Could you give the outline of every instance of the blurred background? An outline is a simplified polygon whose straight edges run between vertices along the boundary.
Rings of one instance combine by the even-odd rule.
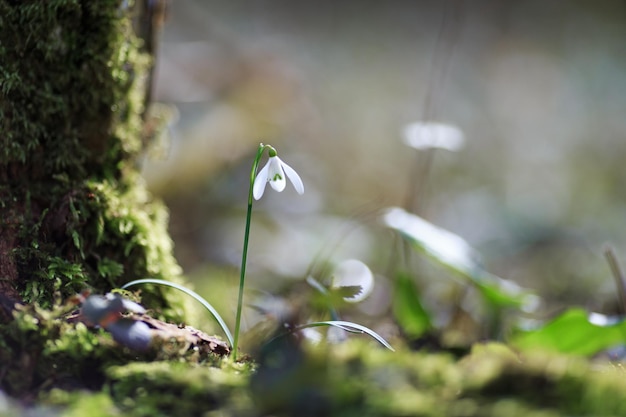
[[[302,283],[309,273],[324,281],[324,267],[353,257],[367,263],[376,277],[376,289],[358,312],[366,317],[384,317],[389,308],[386,272],[396,243],[393,234],[380,223],[380,210],[392,206],[406,206],[407,196],[427,178],[417,197],[420,216],[461,236],[480,252],[487,270],[537,292],[544,301],[541,312],[548,315],[574,304],[605,313],[615,312],[616,289],[602,247],[610,242],[626,266],[626,8],[624,1],[432,1],[316,1],[172,0],[159,45],[154,97],[173,116],[167,134],[144,161],[143,172],[150,190],[168,204],[176,255],[196,290],[217,306],[231,324],[234,316],[250,167],[259,142],[274,144],[281,158],[297,170],[305,183],[305,195],[297,195],[290,184],[282,195],[270,190],[254,207],[248,274],[249,288],[278,294]],[[465,135],[465,148],[455,152],[439,150],[428,155],[404,145],[401,132],[409,122],[431,119],[457,126]],[[426,306],[437,313],[459,300],[459,283],[442,271],[419,262],[416,273]]]

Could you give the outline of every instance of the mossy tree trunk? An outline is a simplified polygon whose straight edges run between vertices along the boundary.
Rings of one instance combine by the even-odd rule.
[[[147,26],[138,24],[137,16],[150,16],[148,6],[157,2],[110,0],[74,0],[18,1],[0,0],[0,172],[0,294],[6,299],[49,306],[56,297],[61,299],[87,288],[102,293],[135,278],[153,277],[172,280],[181,274],[173,257],[171,243],[166,230],[167,212],[161,204],[152,200],[146,191],[138,173],[138,165],[145,143],[145,117],[152,61],[146,42],[136,34]],[[163,306],[167,304],[156,290],[151,293]]]

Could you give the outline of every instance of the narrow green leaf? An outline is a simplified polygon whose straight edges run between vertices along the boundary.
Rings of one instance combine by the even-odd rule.
[[[595,313],[588,314],[585,310],[573,307],[538,329],[529,331],[520,331],[511,338],[511,344],[521,349],[542,349],[556,352],[588,356],[617,345],[626,343],[626,321],[622,318],[611,317]]]
[[[530,309],[537,304],[537,297],[513,282],[496,276],[484,270],[481,265],[478,253],[461,237],[435,225],[398,207],[388,209],[383,217],[384,224],[397,231],[416,249],[465,279],[479,291],[485,300],[499,307],[518,307]]]
[[[74,230],[72,230],[71,234],[74,245],[79,251],[82,259],[85,259],[85,255],[83,249],[80,235],[79,235],[78,231]]]
[[[392,311],[397,322],[407,336],[414,338],[418,338],[433,327],[430,316],[423,306],[418,291],[414,282],[408,274],[404,273],[399,273],[394,282],[394,287]]]
[[[391,351],[396,351],[384,338],[374,331],[364,326],[352,322],[337,320],[333,320],[331,321],[324,321],[308,323],[294,327],[293,331],[303,330],[302,329],[314,327],[329,326],[336,327],[349,332],[357,332],[364,333],[368,335],[376,340]]]
[[[204,298],[195,292],[181,285],[164,280],[148,278],[144,279],[135,280],[125,284],[120,288],[126,289],[132,286],[140,284],[154,284],[172,287],[190,296],[203,305],[212,315],[218,323],[225,334],[231,346],[233,346],[233,337],[227,325],[214,307]]]

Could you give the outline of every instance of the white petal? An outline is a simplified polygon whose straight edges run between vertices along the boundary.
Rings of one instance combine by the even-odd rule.
[[[285,163],[283,162],[281,163],[285,173],[293,185],[297,192],[301,195],[304,193],[304,188],[303,183],[300,177],[295,170]]]
[[[258,173],[254,181],[253,188],[253,195],[256,200],[258,200],[263,196],[266,185],[268,181],[268,174],[270,166],[269,160],[268,162]]]
[[[286,183],[285,174],[283,170],[283,163],[278,156],[274,156],[269,158],[269,165],[268,180],[273,189],[281,193],[286,187]]]

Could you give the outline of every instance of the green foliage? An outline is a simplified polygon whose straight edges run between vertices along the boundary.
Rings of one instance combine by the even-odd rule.
[[[399,273],[393,281],[394,288],[392,308],[394,317],[405,334],[410,338],[417,339],[432,328],[432,325],[430,316],[423,306],[416,286],[410,275],[403,273]]]
[[[535,330],[525,331],[520,331],[512,337],[511,344],[527,351],[533,349],[588,356],[595,354],[599,351],[613,347],[626,341],[626,321],[622,318],[612,318],[595,313],[591,316],[584,310],[577,308],[573,308],[566,311],[551,321]]]
[[[122,264],[112,260],[108,258],[103,258],[98,261],[97,268],[98,273],[104,278],[108,278],[112,280],[122,275],[124,271],[124,267]]]
[[[66,260],[59,257],[52,257],[49,262],[45,275],[45,279],[51,279],[55,280],[55,290],[59,290],[62,285],[68,286],[74,284],[74,282],[78,282],[80,286],[85,286],[85,276],[80,265],[69,262]]]
[[[62,292],[66,294],[76,293],[87,286],[89,277],[85,272],[81,264],[72,262],[58,256],[41,257],[42,264],[47,264],[46,269],[39,269],[34,271],[34,276],[39,279],[32,279],[26,283],[24,294],[25,301],[30,302],[41,302],[44,307],[49,307],[52,301],[50,294],[58,293]]]
[[[479,260],[478,253],[464,240],[459,236],[428,222],[416,215],[407,212],[399,208],[390,208],[384,216],[385,223],[391,228],[397,231],[410,243],[412,247],[465,279],[468,283],[476,288],[486,302],[495,307],[520,307],[534,302],[536,297],[520,288],[514,283],[498,277],[484,270]]]

